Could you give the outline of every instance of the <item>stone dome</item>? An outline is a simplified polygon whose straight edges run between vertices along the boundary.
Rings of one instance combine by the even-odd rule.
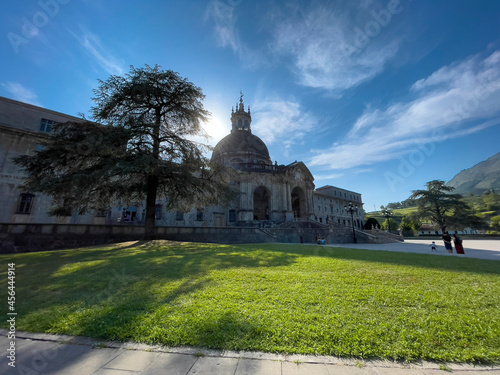
[[[232,130],[231,133],[218,142],[213,151],[212,160],[228,165],[232,165],[234,166],[241,163],[257,163],[272,164],[267,146],[265,144],[259,137],[252,134],[251,131],[243,130]]]

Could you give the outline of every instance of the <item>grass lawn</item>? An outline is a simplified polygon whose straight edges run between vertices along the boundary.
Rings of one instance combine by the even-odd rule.
[[[75,250],[8,255],[1,255],[0,298],[7,309],[7,263],[16,263],[16,305],[18,330],[89,336],[99,339],[126,340],[175,346],[185,345],[225,349],[385,358],[411,361],[419,359],[469,362],[500,363],[500,261],[482,260],[428,255],[333,248],[312,245],[272,244],[223,245],[165,242],[133,243]],[[7,329],[6,318],[0,325]]]

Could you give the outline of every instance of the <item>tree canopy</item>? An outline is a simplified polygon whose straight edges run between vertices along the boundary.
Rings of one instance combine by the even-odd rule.
[[[203,135],[201,124],[207,120],[210,114],[204,108],[202,102],[204,96],[201,89],[171,70],[162,70],[158,65],[153,68],[147,66],[136,70],[133,66],[125,77],[111,76],[107,81],[99,81],[99,86],[95,91],[94,106],[91,111],[94,122],[88,121],[59,123],[54,126],[53,135],[46,141],[44,150],[14,159],[26,172],[25,187],[30,190],[43,192],[55,198],[51,213],[59,214],[69,207],[78,209],[82,213],[92,209],[103,209],[119,204],[146,202],[145,224],[147,236],[154,237],[156,203],[161,198],[169,207],[188,203],[192,205],[227,204],[235,195],[228,183],[228,168],[212,163],[203,155],[207,147],[188,138],[197,135]]]
[[[450,192],[454,190],[454,188],[446,185],[444,181],[438,180],[433,180],[426,184],[428,190],[417,190],[413,192],[410,198],[415,199],[418,207],[418,218],[430,220],[438,225],[444,234],[446,228],[451,222],[454,214],[464,210],[469,210],[469,207],[461,200],[462,196],[458,194],[450,194]]]
[[[364,229],[369,230],[377,228],[380,228],[380,224],[379,223],[375,218],[369,217],[370,218],[366,218]]]

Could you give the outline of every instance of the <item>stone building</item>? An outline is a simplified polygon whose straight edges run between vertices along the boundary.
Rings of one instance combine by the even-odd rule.
[[[0,204],[2,208],[0,212],[0,222],[5,223],[63,223],[71,221],[71,217],[50,217],[47,213],[51,202],[51,198],[40,194],[26,191],[21,188],[23,175],[18,166],[12,161],[13,157],[29,153],[42,148],[41,143],[50,136],[51,126],[56,122],[81,121],[78,118],[25,103],[6,98],[0,96]],[[86,217],[86,220],[92,221],[93,217]]]
[[[330,226],[363,228],[364,221],[361,194],[331,186],[325,186],[315,190],[314,178],[304,162],[295,161],[287,165],[272,161],[267,147],[261,139],[252,133],[250,107],[246,111],[242,97],[231,115],[232,131],[218,143],[214,149],[211,159],[237,169],[237,177],[230,183],[240,191],[239,198],[230,207],[197,207],[188,212],[177,212],[165,211],[163,202],[157,202],[157,226],[200,227],[256,226],[271,227],[293,221],[312,222]],[[145,202],[131,202],[127,205],[113,207],[107,212],[98,212],[80,216],[76,211],[66,217],[51,217],[46,214],[52,198],[37,193],[25,191],[21,188],[22,174],[10,158],[19,155],[29,153],[41,147],[40,142],[50,135],[50,127],[55,122],[78,121],[78,118],[17,101],[0,97],[0,202],[3,208],[0,212],[0,223],[57,223],[80,224],[122,224],[126,225],[141,224],[145,216]],[[359,207],[351,222],[351,214],[343,209],[350,201]]]

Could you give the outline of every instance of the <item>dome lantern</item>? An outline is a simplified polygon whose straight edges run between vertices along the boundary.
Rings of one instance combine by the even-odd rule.
[[[231,117],[232,127],[231,132],[238,130],[242,130],[247,131],[251,133],[251,129],[250,125],[252,120],[250,113],[250,106],[247,113],[245,110],[243,99],[243,94],[240,90],[240,98],[239,103],[236,107],[236,111],[232,111]]]

